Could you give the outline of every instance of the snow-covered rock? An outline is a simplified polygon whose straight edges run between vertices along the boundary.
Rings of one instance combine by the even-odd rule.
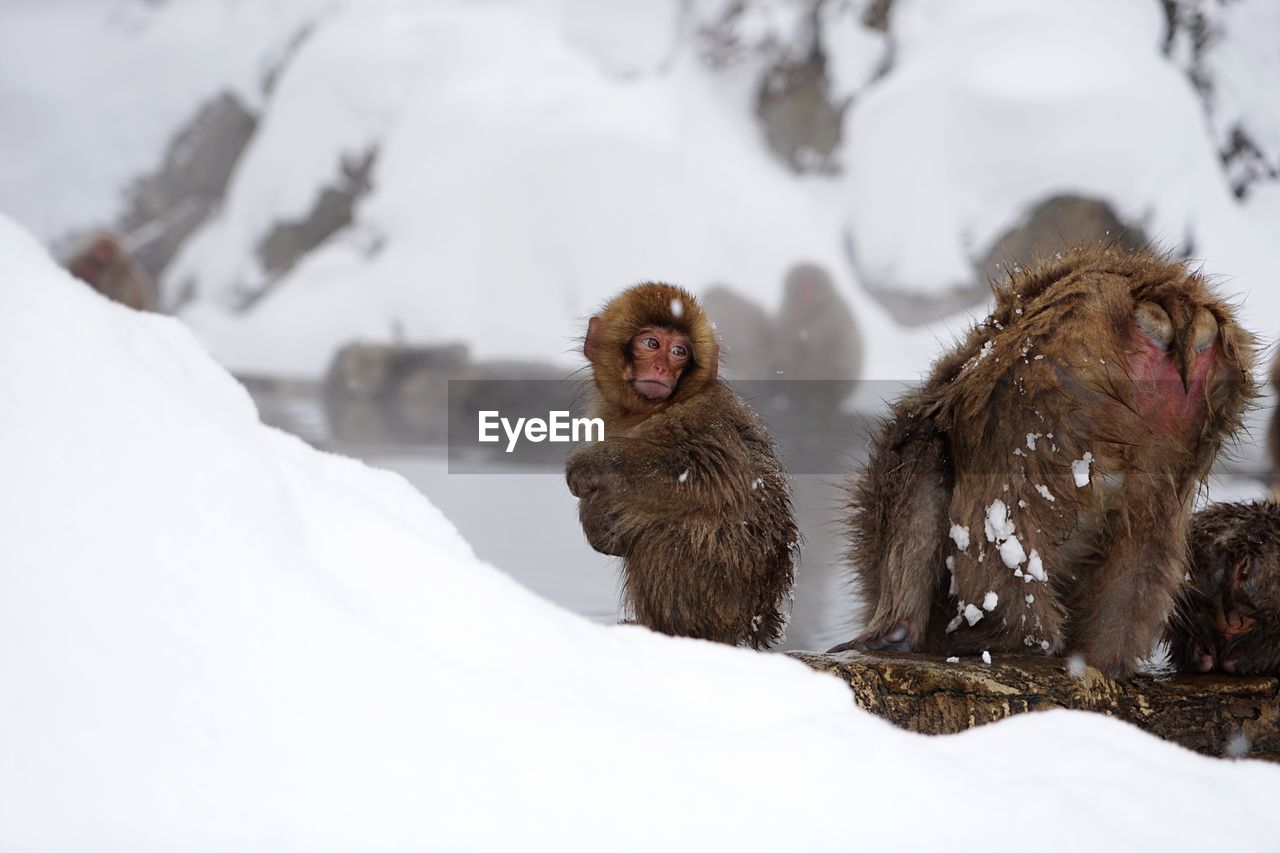
[[[1252,272],[1254,250],[1270,254],[1269,241],[1230,196],[1195,90],[1161,51],[1166,23],[1158,2],[1111,3],[1106,0],[976,0],[961,4],[938,0],[900,0],[893,5],[894,69],[867,90],[849,117],[846,192],[853,253],[864,285],[930,294],[931,306],[950,291],[972,287],[972,266],[1010,222],[1047,197],[1067,192],[1108,201],[1122,221],[1139,224],[1160,245],[1191,249],[1215,271]]]
[[[1270,339],[1280,301],[1267,286],[1280,260],[1272,235],[1280,201],[1275,182],[1260,181],[1239,201],[1218,154],[1231,128],[1242,124],[1268,153],[1280,118],[1270,91],[1274,18],[1264,0],[1239,0],[1220,13],[1222,41],[1193,58],[1166,40],[1167,22],[1159,0],[1003,0],[808,3],[542,0],[478,3],[467,0],[291,0],[270,4],[70,0],[10,5],[0,36],[0,206],[48,241],[108,222],[132,230],[134,181],[159,169],[174,135],[215,98],[233,96],[255,127],[224,191],[163,273],[168,299],[221,363],[243,371],[319,376],[338,347],[350,341],[467,342],[478,358],[562,359],[583,318],[620,287],[648,277],[676,280],[700,292],[718,281],[772,312],[787,268],[806,260],[828,269],[866,334],[866,376],[912,381],[987,297],[974,268],[995,240],[1049,198],[1066,194],[1096,199],[1164,246],[1190,250],[1246,300],[1248,323]],[[756,111],[771,70],[821,54],[823,78],[800,88],[830,107],[813,126],[831,143],[830,112],[844,110],[838,145],[822,161],[841,174],[798,176],[771,151]],[[373,157],[368,192],[331,221],[347,227],[309,231],[299,263],[275,264],[271,238],[283,228],[312,220],[349,165]],[[1188,62],[1213,72],[1211,111],[1184,71]]]

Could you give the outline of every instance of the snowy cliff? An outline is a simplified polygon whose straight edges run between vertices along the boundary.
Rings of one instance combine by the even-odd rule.
[[[1233,3],[1082,0],[894,0],[793,0],[511,0],[499,3],[308,0],[69,3],[12,5],[0,30],[0,206],[47,242],[108,221],[123,226],[163,267],[165,297],[223,364],[246,371],[315,375],[348,340],[467,341],[477,356],[564,360],[583,318],[621,286],[645,278],[671,279],[701,291],[719,281],[773,309],[788,266],[805,259],[828,267],[866,332],[869,376],[913,379],[961,324],[984,308],[978,260],[1037,201],[1064,192],[1100,199],[1160,245],[1198,257],[1246,300],[1245,322],[1269,340],[1274,337],[1277,204],[1276,18],[1264,0]]]

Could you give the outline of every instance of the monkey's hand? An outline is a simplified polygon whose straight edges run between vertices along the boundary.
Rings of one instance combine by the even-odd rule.
[[[583,448],[571,457],[566,468],[566,480],[570,490],[579,500],[579,517],[586,539],[596,551],[612,556],[625,556],[626,545],[618,519],[619,508],[616,491],[611,488],[613,478],[617,474],[610,469],[610,458],[602,446]]]
[[[609,478],[608,462],[603,445],[596,445],[576,451],[569,459],[566,468],[566,479],[570,492],[581,500],[607,489]]]
[[[626,553],[626,544],[620,533],[620,526],[617,522],[616,514],[606,497],[600,492],[595,492],[579,501],[579,516],[584,534],[592,548],[600,553],[612,556],[623,557]]]

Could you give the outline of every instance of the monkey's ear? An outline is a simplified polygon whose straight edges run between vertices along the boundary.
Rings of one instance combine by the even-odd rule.
[[[714,343],[707,368],[707,382],[712,383],[716,381],[718,374],[718,368],[720,351],[720,347],[718,341]]]
[[[589,361],[593,361],[593,350],[598,343],[602,322],[600,316],[592,316],[589,320],[587,332],[583,346],[583,353]]]

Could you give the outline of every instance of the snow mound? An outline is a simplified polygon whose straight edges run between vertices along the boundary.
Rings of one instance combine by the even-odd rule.
[[[1065,712],[1031,715],[953,738],[928,738],[900,731],[854,708],[844,684],[785,658],[589,623],[534,596],[474,555],[449,522],[400,477],[318,451],[260,424],[248,396],[173,319],[137,314],[100,298],[53,265],[34,239],[0,217],[0,396],[5,402],[0,514],[7,522],[0,544],[0,677],[12,690],[0,713],[0,849],[354,850],[489,849],[886,849],[958,790],[981,791],[984,802],[1004,803],[998,833],[954,835],[951,850],[1021,849],[1032,836],[1044,850],[1129,847],[1262,849],[1275,838],[1265,817],[1280,790],[1280,767],[1201,758],[1101,716]],[[1213,822],[1177,819],[1209,812]],[[1071,833],[1044,833],[1069,822]]]

